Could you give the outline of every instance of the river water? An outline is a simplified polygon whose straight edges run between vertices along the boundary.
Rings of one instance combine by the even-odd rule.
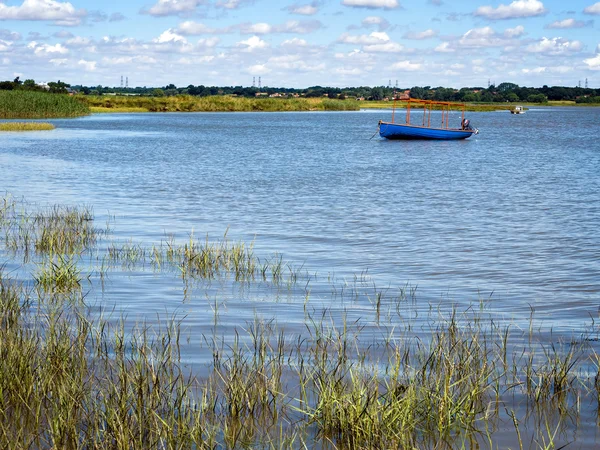
[[[226,334],[259,316],[303,333],[307,302],[373,325],[373,305],[378,292],[383,292],[384,308],[408,298],[399,315],[410,318],[419,330],[431,330],[431,311],[467,310],[475,305],[495,319],[525,331],[533,325],[552,340],[584,335],[599,314],[600,280],[600,108],[537,108],[516,116],[504,111],[466,115],[481,133],[461,142],[389,141],[374,136],[379,119],[389,120],[390,111],[283,113],[202,113],[110,114],[55,121],[56,131],[0,135],[0,190],[38,205],[87,205],[93,207],[96,224],[110,223],[112,241],[152,246],[172,235],[177,242],[206,237],[253,243],[255,253],[264,260],[276,256],[302,276],[294,287],[276,286],[267,282],[250,285],[220,280],[189,287],[176,275],[166,276],[147,266],[113,271],[100,289],[97,274],[91,270],[86,297],[88,303],[125,313],[132,320],[154,321],[158,314],[179,314],[193,341],[218,321],[218,332]],[[8,253],[0,253],[7,266],[27,280],[34,269],[11,261]],[[210,355],[192,346],[182,357],[191,363],[209,361]],[[362,331],[376,340],[381,335],[367,327]]]
[[[529,319],[532,306],[539,320],[549,320],[556,329],[577,330],[590,315],[597,315],[600,286],[600,144],[597,139],[600,109],[576,108],[537,108],[519,116],[501,112],[467,114],[481,134],[459,142],[389,141],[373,137],[378,119],[388,117],[388,111],[296,113],[222,113],[97,115],[73,120],[54,120],[57,129],[49,133],[0,134],[0,178],[3,190],[41,204],[56,203],[92,205],[98,223],[113,215],[116,236],[144,244],[156,243],[170,233],[183,240],[190,234],[218,239],[227,231],[230,239],[253,242],[258,254],[280,253],[284,260],[312,272],[346,280],[367,271],[376,286],[393,288],[408,285],[415,287],[420,302],[449,302],[462,306],[485,299],[493,310],[519,321]],[[141,284],[133,287],[142,297],[155,295]],[[135,310],[136,299],[122,299]]]

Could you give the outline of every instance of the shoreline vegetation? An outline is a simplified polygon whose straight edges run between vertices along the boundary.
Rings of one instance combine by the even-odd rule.
[[[49,123],[45,122],[4,122],[0,124],[0,132],[16,132],[35,131],[39,131],[54,130],[55,126]]]
[[[276,98],[260,97],[252,98],[221,95],[206,96],[179,95],[158,97],[154,96],[130,95],[73,95],[35,91],[16,90],[12,91],[0,90],[0,119],[29,119],[72,118],[84,116],[93,113],[134,113],[157,112],[272,112],[333,111],[358,111],[362,109],[392,109],[394,101],[373,100],[333,99],[324,97]],[[515,105],[530,106],[600,106],[595,104],[560,101],[550,101],[543,104],[519,103],[465,103],[467,111],[483,112],[513,109]],[[406,108],[406,102],[396,101],[396,109]]]
[[[356,111],[360,109],[360,103],[355,100],[344,100],[321,98],[252,98],[225,96],[214,96],[200,97],[188,95],[180,95],[168,97],[136,96],[77,96],[78,100],[89,106],[91,111],[96,113],[101,112],[250,112],[254,111],[267,112],[302,111]]]
[[[600,330],[593,322],[587,334],[563,344],[543,340],[543,330],[521,330],[497,324],[479,308],[435,314],[421,337],[414,337],[406,312],[415,301],[414,292],[390,296],[387,288],[366,299],[361,319],[334,323],[332,312],[311,303],[310,289],[303,300],[306,331],[289,332],[273,318],[240,325],[232,336],[219,336],[220,319],[215,306],[214,330],[206,330],[203,345],[212,356],[200,374],[185,366],[186,319],[174,317],[130,327],[124,318],[112,320],[85,303],[92,281],[100,288],[108,275],[146,267],[162,277],[181,277],[184,281],[229,280],[247,288],[268,279],[274,291],[310,283],[301,272],[282,262],[281,257],[261,262],[249,244],[192,239],[183,244],[168,241],[152,247],[110,241],[110,229],[96,229],[91,207],[54,206],[40,209],[9,197],[0,198],[0,250],[13,261],[38,267],[30,280],[12,280],[4,266],[0,265],[0,447],[8,449],[37,448],[76,449],[176,448],[180,449],[295,448],[338,449],[429,448],[439,450],[454,448],[529,448],[543,450],[562,448],[565,442],[578,444],[573,432],[589,422],[594,430],[600,404],[600,356],[592,348]],[[85,264],[85,254],[102,258],[100,270]],[[366,323],[381,323],[382,338],[364,329]],[[110,299],[103,297],[107,311],[111,309]],[[375,286],[366,280],[371,295]]]
[[[0,90],[0,119],[38,119],[61,118],[73,118],[88,115],[90,112],[88,107],[71,96],[64,94],[52,94],[44,92],[32,91],[14,91]]]

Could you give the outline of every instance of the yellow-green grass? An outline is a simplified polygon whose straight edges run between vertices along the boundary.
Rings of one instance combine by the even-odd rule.
[[[0,131],[13,131],[17,132],[30,131],[38,131],[51,130],[55,129],[54,125],[46,122],[5,122],[0,124]]]
[[[139,107],[110,107],[94,106],[89,108],[92,113],[142,113],[149,112],[149,110],[145,108]]]
[[[26,91],[0,91],[0,119],[27,119],[73,117],[83,116],[90,113],[89,108],[74,97],[64,94],[52,94],[44,92]]]
[[[227,96],[220,96],[198,97],[186,95],[180,95],[171,97],[127,96],[79,96],[78,98],[96,112],[231,112],[241,112],[262,111],[266,112],[287,111],[323,111],[358,110],[360,106],[359,102],[352,100],[335,100],[324,98],[251,98]]]
[[[465,103],[465,111],[479,112],[483,112],[503,110],[511,110],[517,104],[503,103],[499,104],[495,103],[481,104]],[[359,105],[361,109],[391,109],[395,106],[393,101],[360,101]],[[403,101],[397,101],[395,107],[398,109],[406,109],[407,103]],[[461,110],[462,107],[458,106],[451,106],[451,110]],[[441,107],[436,105],[432,105],[432,109],[440,109]],[[412,107],[418,110],[418,106],[413,104]]]

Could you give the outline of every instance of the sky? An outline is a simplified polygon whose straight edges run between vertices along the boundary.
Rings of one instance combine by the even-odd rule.
[[[92,1],[88,0],[0,0],[0,81],[19,77],[43,82],[60,80],[74,85],[101,86],[120,86],[122,76],[131,86],[159,87],[168,85],[251,86],[260,79],[262,86],[304,88],[317,85],[337,87],[398,85],[401,89],[416,86],[472,87],[509,82],[531,87],[580,85],[600,89],[600,3],[593,0],[468,0],[119,0]]]

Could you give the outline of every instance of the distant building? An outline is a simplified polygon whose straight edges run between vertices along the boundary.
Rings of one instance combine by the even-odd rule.
[[[410,99],[410,90],[406,90],[398,96],[398,99],[401,100],[406,100]]]

